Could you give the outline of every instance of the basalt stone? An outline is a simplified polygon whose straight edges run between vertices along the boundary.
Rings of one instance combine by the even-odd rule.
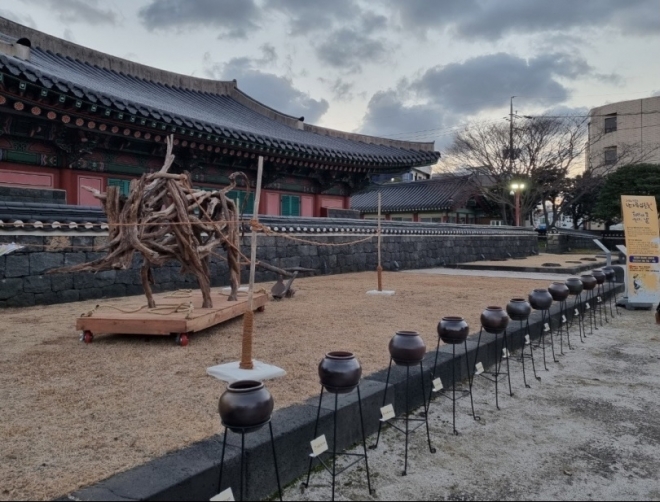
[[[78,272],[73,275],[74,288],[80,290],[89,289],[94,287],[95,281],[94,274],[90,272]]]
[[[103,294],[101,288],[87,288],[85,289],[81,289],[78,291],[79,295],[79,299],[82,300],[97,299],[102,298]]]
[[[28,255],[6,255],[5,272],[5,278],[21,277],[29,275],[30,272],[29,257]]]
[[[9,278],[0,280],[0,300],[6,300],[11,298],[23,292],[23,279],[15,278]]]
[[[64,253],[64,266],[71,266],[86,263],[87,261],[86,253],[82,252],[75,252],[71,253]]]
[[[4,278],[5,268],[6,261],[6,257],[4,256],[0,256],[0,278]]]
[[[39,252],[30,254],[30,274],[34,275],[37,274],[41,274],[48,270],[63,266],[64,262],[64,257],[62,253],[57,253]]]
[[[22,292],[8,299],[7,300],[7,307],[18,307],[35,306],[35,293],[28,293]]]
[[[79,291],[75,290],[67,290],[65,291],[61,291],[59,294],[61,301],[60,303],[71,302],[78,301],[80,298],[81,300]]]
[[[115,285],[106,286],[101,288],[103,297],[118,297],[126,295],[126,286],[122,284],[113,284]]]
[[[53,292],[57,292],[69,290],[73,288],[73,274],[57,274],[52,276],[51,281],[51,289]]]
[[[23,290],[28,293],[43,293],[51,290],[51,276],[29,276],[24,279],[24,285]]]

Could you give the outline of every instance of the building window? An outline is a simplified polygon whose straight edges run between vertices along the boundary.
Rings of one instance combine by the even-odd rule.
[[[617,129],[617,118],[616,114],[613,114],[605,118],[604,123],[604,132],[607,133],[615,132]]]
[[[391,221],[410,222],[414,221],[412,216],[392,216],[391,219]]]
[[[119,179],[109,178],[107,185],[108,187],[113,186],[119,187],[120,195],[128,196],[130,189],[130,184],[131,180]]]
[[[239,211],[243,213],[253,214],[254,206],[254,192],[250,192],[249,196],[247,196],[247,202],[246,199],[246,191],[236,190],[230,190],[226,195],[227,197],[235,202]]]
[[[612,147],[608,147],[604,149],[604,163],[607,165],[611,165],[616,164],[617,160],[617,148],[618,147],[614,146]]]
[[[441,223],[442,221],[442,217],[420,217],[419,220],[420,222],[431,223]]]
[[[287,195],[281,195],[281,208],[280,215],[285,216],[300,216],[301,200],[299,196]]]

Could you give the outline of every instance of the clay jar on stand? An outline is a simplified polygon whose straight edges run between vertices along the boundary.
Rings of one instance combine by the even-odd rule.
[[[340,351],[328,352],[318,365],[318,372],[322,386],[329,392],[339,394],[349,393],[357,387],[361,378],[362,370],[360,363],[351,352]]]
[[[567,299],[570,293],[569,287],[565,283],[559,282],[554,282],[549,286],[548,290],[552,297],[553,301],[561,302]]]
[[[274,405],[274,401],[270,393],[261,382],[250,380],[240,380],[229,384],[219,401],[219,411],[223,425],[234,432],[245,432],[249,430],[256,430],[270,421]]]
[[[608,266],[601,268],[601,270],[605,273],[607,281],[612,281],[616,278],[615,277],[616,274],[614,269]]]
[[[584,290],[584,286],[580,278],[576,277],[570,277],[564,282],[569,289],[569,294],[575,296],[579,295]]]
[[[596,279],[593,275],[589,274],[585,274],[580,276],[580,280],[581,280],[585,291],[586,289],[587,291],[592,290],[596,287],[597,283]]]
[[[606,278],[606,275],[604,271],[599,269],[596,269],[592,271],[592,275],[593,275],[597,282],[597,285],[600,285],[604,283]]]
[[[397,331],[389,343],[389,351],[393,360],[397,365],[404,366],[413,366],[419,364],[422,360],[426,352],[426,346],[419,333],[412,331]]]
[[[454,316],[447,316],[442,318],[437,327],[437,331],[440,338],[445,344],[459,344],[464,342],[467,338],[469,334],[469,327],[466,321],[462,317]]]
[[[523,298],[514,298],[509,301],[506,307],[506,311],[509,317],[513,320],[517,320],[519,321],[527,319],[531,313],[532,309],[531,305]]]
[[[545,289],[534,289],[529,295],[529,302],[532,307],[536,310],[545,310],[549,309],[552,304],[553,298],[549,291]]]
[[[489,333],[496,334],[504,331],[507,327],[510,319],[506,312],[500,306],[489,306],[481,313],[481,323],[484,330]]]

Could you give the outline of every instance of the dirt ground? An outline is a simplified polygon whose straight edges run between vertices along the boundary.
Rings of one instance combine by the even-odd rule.
[[[3,349],[0,354],[0,500],[54,498],[221,431],[216,404],[226,385],[206,375],[206,367],[240,359],[242,321],[237,319],[192,336],[189,347],[176,346],[171,337],[97,335],[92,345],[81,344],[74,329],[76,317],[94,307],[99,300],[67,304],[3,310],[0,322]],[[362,363],[364,375],[379,370],[388,364],[387,343],[397,329],[418,330],[430,348],[436,347],[436,326],[442,315],[463,315],[473,328],[477,326],[480,313],[487,305],[504,305],[511,298],[548,285],[549,281],[385,273],[383,287],[397,291],[393,297],[368,296],[364,292],[376,288],[374,272],[296,279],[294,298],[267,304],[265,312],[256,314],[254,358],[285,368],[287,376],[267,383],[278,409],[319,393],[317,363],[330,350],[352,350]]]
[[[437,452],[430,455],[423,428],[411,436],[408,476],[402,478],[404,437],[392,429],[385,429],[378,449],[369,451],[369,464],[375,496],[368,496],[365,473],[361,466],[352,468],[340,477],[335,500],[660,500],[660,396],[657,391],[660,380],[660,326],[655,324],[652,311],[621,311],[621,315],[597,331],[582,344],[574,337],[575,349],[559,357],[560,363],[548,362],[549,372],[540,370],[541,382],[531,381],[532,389],[524,389],[520,364],[511,365],[514,397],[510,397],[505,386],[500,388],[500,412],[495,408],[493,384],[477,377],[474,388],[475,410],[482,420],[476,423],[471,416],[469,399],[458,401],[457,427],[461,435],[453,436],[451,425],[451,401],[437,397],[431,404],[429,418],[431,437]],[[316,471],[307,490],[300,490],[301,480],[293,484],[284,492],[284,500],[328,500],[330,496],[329,474]],[[376,438],[366,440],[370,446]]]

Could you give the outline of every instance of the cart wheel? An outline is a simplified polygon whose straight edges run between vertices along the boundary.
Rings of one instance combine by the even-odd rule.
[[[265,310],[265,306],[261,306],[256,309],[258,313],[259,312],[264,312]]]
[[[88,330],[85,330],[82,337],[82,341],[86,344],[91,344],[93,341],[94,337],[92,332]]]
[[[176,336],[176,344],[183,347],[187,346],[189,343],[189,338],[188,334],[184,333],[182,333]]]

